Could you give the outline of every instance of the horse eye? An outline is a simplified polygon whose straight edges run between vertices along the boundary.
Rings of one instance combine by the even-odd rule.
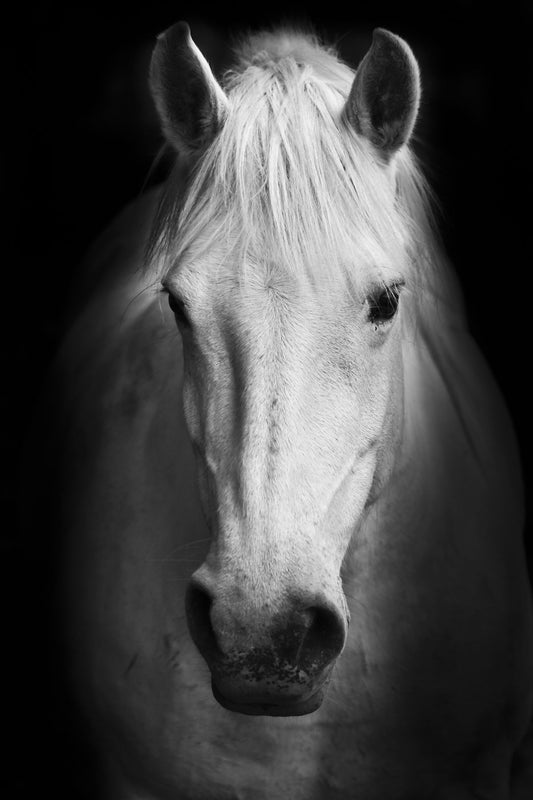
[[[393,319],[398,307],[401,284],[393,284],[383,288],[368,298],[369,311],[368,316],[369,321],[377,325],[383,324]]]
[[[170,308],[174,314],[176,318],[178,323],[182,325],[189,325],[189,320],[187,316],[183,302],[170,292],[168,294],[168,303]]]

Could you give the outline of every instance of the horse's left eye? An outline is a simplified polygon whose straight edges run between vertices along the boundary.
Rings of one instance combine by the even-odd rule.
[[[380,289],[369,297],[367,301],[369,306],[368,317],[369,321],[377,325],[384,324],[392,319],[396,313],[398,307],[401,284],[394,284]]]

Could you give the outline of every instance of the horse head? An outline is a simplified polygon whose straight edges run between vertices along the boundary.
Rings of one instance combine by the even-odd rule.
[[[343,562],[366,512],[389,476],[402,427],[402,337],[410,264],[406,218],[398,202],[395,176],[416,118],[420,94],[417,64],[409,48],[398,36],[377,29],[371,48],[355,73],[303,37],[270,51],[267,43],[219,84],[183,22],[160,36],[152,58],[151,86],[165,135],[178,152],[177,178],[169,180],[156,239],[167,243],[162,282],[182,338],[185,368],[184,407],[189,432],[196,452],[202,500],[212,539],[206,560],[192,576],[186,598],[189,630],[210,669],[215,697],[227,708],[249,714],[301,715],[319,708],[334,666],[345,645],[349,618],[342,580]]]

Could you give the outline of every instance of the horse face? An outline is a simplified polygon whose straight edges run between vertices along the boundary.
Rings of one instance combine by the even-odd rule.
[[[404,41],[379,29],[356,75],[298,42],[290,59],[283,53],[245,65],[226,96],[190,37],[188,26],[178,23],[159,39],[151,64],[152,90],[167,139],[192,166],[193,188],[180,218],[180,256],[163,279],[182,334],[185,359],[184,402],[187,424],[197,452],[203,503],[213,537],[209,555],[191,579],[186,601],[190,633],[211,668],[215,696],[228,708],[246,713],[281,715],[307,714],[320,706],[329,676],[345,642],[348,616],[341,580],[342,560],[372,498],[386,478],[401,417],[399,330],[398,300],[404,279],[400,249],[386,244],[397,225],[394,183],[394,158],[410,136],[418,108],[419,89],[417,64]],[[319,251],[329,264],[312,263]],[[331,89],[331,75],[339,79],[339,90]],[[301,63],[311,61],[304,81]],[[238,256],[230,243],[241,238]],[[304,268],[291,268],[292,259]]]
[[[214,540],[207,559],[192,579],[186,600],[191,634],[211,667],[215,694],[225,706],[250,713],[303,714],[318,708],[331,670],[344,645],[348,621],[340,574],[343,558],[377,484],[383,481],[388,468],[389,436],[400,409],[392,391],[399,379],[399,297],[402,278],[390,270],[386,279],[369,270],[358,292],[341,294],[321,289],[303,277],[290,276],[280,265],[257,264],[239,279],[231,272],[189,262],[167,278],[167,286],[183,340],[185,363],[184,404],[188,428],[197,453],[203,502]]]

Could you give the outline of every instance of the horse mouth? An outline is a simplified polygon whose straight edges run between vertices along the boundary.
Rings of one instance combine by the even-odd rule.
[[[288,698],[285,700],[280,698],[276,701],[267,697],[240,701],[228,698],[220,692],[213,680],[212,685],[213,695],[220,705],[230,711],[248,715],[265,716],[302,716],[316,711],[322,705],[327,686],[323,685],[311,694],[301,699]]]

